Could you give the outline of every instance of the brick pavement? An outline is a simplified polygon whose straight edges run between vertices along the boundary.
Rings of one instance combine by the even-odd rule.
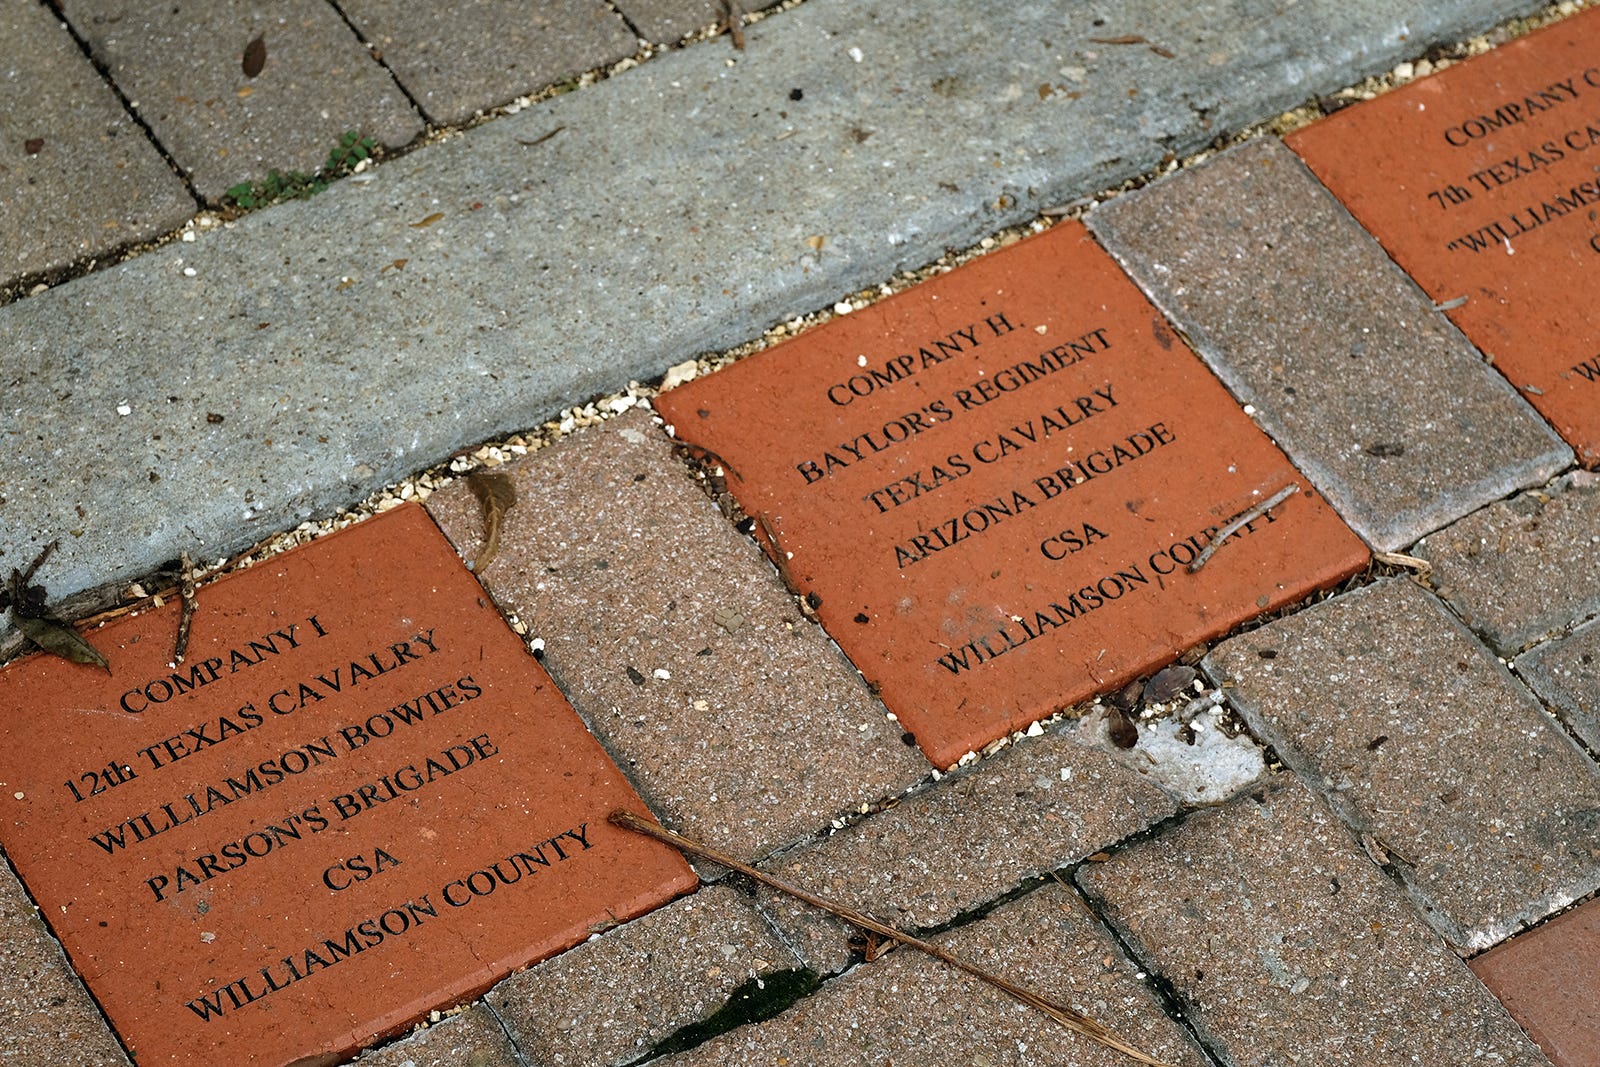
[[[795,591],[784,557],[725,489],[746,473],[672,435],[629,382],[888,277],[896,266],[823,223],[845,188],[819,177],[803,236],[823,235],[755,292],[744,278],[762,258],[720,264],[728,290],[706,318],[604,259],[570,260],[596,287],[560,289],[561,315],[596,318],[551,360],[576,367],[484,421],[476,397],[514,364],[480,354],[519,303],[488,307],[470,286],[533,260],[506,258],[503,236],[560,271],[518,203],[539,191],[482,158],[550,133],[562,168],[608,158],[578,128],[619,130],[633,98],[744,63],[723,38],[649,55],[721,17],[704,3],[563,4],[560,18],[495,35],[472,4],[431,25],[395,4],[309,5],[294,26],[264,27],[234,4],[194,21],[67,2],[72,36],[42,8],[12,0],[2,16],[40,42],[20,56],[99,117],[0,145],[0,199],[42,219],[5,237],[10,285],[170,232],[232,178],[219,159],[304,168],[363,106],[387,109],[391,147],[637,53],[643,65],[385,162],[323,198],[249,215],[198,256],[184,240],[0,308],[0,329],[28,339],[17,358],[37,437],[137,416],[139,441],[86,462],[152,512],[139,565],[124,572],[92,553],[40,572],[54,594],[138,577],[185,545],[157,532],[190,520],[178,503],[212,482],[229,507],[200,520],[216,545],[237,546],[484,437],[568,411],[491,456],[515,490],[479,606],[507,612],[595,740],[664,823],[940,943],[1083,1010],[1172,1064],[1600,1064],[1584,1028],[1598,978],[1582,957],[1600,872],[1595,660],[1600,606],[1594,475],[1514,389],[1270,133],[1088,211],[1087,225],[1162,314],[1137,326],[1154,338],[1183,336],[1307,483],[1216,549],[1216,567],[1245,567],[1253,534],[1323,499],[1381,560],[1350,580],[1188,650],[1155,614],[1122,623],[1202,672],[1177,693],[1111,692],[1045,722],[989,728],[959,768],[936,767],[835,642],[841,619]],[[841,924],[699,860],[700,888],[510,976],[485,963],[488,991],[463,1003],[412,1001],[417,1033],[363,1038],[362,1064],[878,1063],[935,1057],[1017,1065],[1127,1062],[904,947],[882,958]],[[867,108],[884,86],[837,87],[895,37],[873,18],[813,0],[752,26],[749,49],[786,47],[781,108],[820,103],[855,124],[848,151],[927,137],[925,108],[972,99],[1076,103],[1114,71],[1131,110],[1099,112],[1167,148],[1198,147],[1205,125],[1264,120],[1308,91],[1220,27],[1107,19],[1039,84],[994,85],[962,67],[903,112]],[[50,914],[7,867],[0,884],[0,1059],[21,1065],[133,1062],[94,998],[102,974],[63,953]],[[351,357],[346,382],[365,405],[427,410],[437,432],[426,447],[370,436],[326,487],[329,439],[347,410],[291,390],[323,387],[325,345],[359,347],[363,328],[381,333],[395,367],[412,346],[472,389],[424,399]],[[1158,163],[1123,144],[1092,154],[1064,185],[995,158],[1000,191],[917,167],[901,198],[981,195],[990,208],[963,223],[917,214],[913,261],[1033,215],[1047,194],[1091,192]],[[261,339],[214,338],[223,358],[173,400],[153,396],[85,336],[145,337],[116,307],[158,275],[187,292],[186,344],[205,345],[207,316],[235,316]],[[1510,13],[1451,4],[1406,42],[1368,5],[1312,4],[1293,31],[1359,33],[1379,65],[1436,63],[1425,40],[1461,38]],[[112,219],[55,223],[52,193],[25,173],[79,137],[88,191],[141,175]],[[471,484],[437,473],[406,487],[469,563],[485,551],[486,514]],[[336,243],[400,220],[375,292],[355,295],[360,322],[329,326],[357,268]],[[281,142],[235,120],[276,92],[338,99],[340,108]],[[90,500],[5,544],[0,563],[21,567],[53,533],[91,538],[118,507]],[[583,345],[627,345],[650,315],[677,319],[681,343],[595,363]],[[1183,780],[1170,748],[1228,752],[1227,798]],[[217,104],[174,88],[173,50],[201,51]],[[449,288],[459,307],[394,325],[392,306],[424,303],[423,271]],[[251,343],[271,349],[256,378],[281,397],[264,417],[241,402]],[[1205,98],[1194,62],[1278,81]],[[38,474],[0,489],[0,515],[40,515]],[[1182,122],[1136,102],[1154,86],[1201,94]],[[284,490],[250,455],[289,447],[305,478]],[[1313,52],[1320,93],[1375,68]],[[339,76],[348,59],[350,93],[263,82],[273,72]],[[968,565],[1015,566],[1047,592],[1054,574],[1023,553]],[[712,242],[655,270],[710,272],[721,247]],[[1130,476],[1124,507],[1136,518],[1167,486]],[[1470,122],[1506,101],[1444,98],[1432,106]],[[907,26],[947,43],[945,17],[917,6]],[[237,64],[254,34],[266,37],[267,67],[251,76]],[[590,219],[590,230],[628,250],[644,235]],[[290,260],[270,282],[249,278],[259,251]],[[759,127],[725,111],[715,137],[753,137]],[[282,289],[218,303],[215,291],[260,283]],[[261,1038],[248,1061],[283,1067],[281,1049]],[[1101,647],[1064,642],[1058,653],[1094,662]],[[1552,32],[1600,18],[1562,10]],[[1290,33],[1264,14],[1250,32]],[[377,983],[371,1016],[394,1011]],[[1190,746],[1195,731],[1238,739]],[[718,396],[715,372],[692,395]],[[45,381],[62,407],[38,406]]]

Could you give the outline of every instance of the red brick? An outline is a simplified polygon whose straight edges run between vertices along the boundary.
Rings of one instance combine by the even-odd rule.
[[[1475,958],[1470,965],[1557,1067],[1600,1067],[1600,1017],[1593,1008],[1600,993],[1600,901],[1590,901]]]
[[[1371,101],[1345,110],[1288,137],[1287,142],[1436,302],[1467,301],[1447,314],[1579,452],[1586,466],[1600,465],[1600,273],[1600,228],[1592,219],[1600,194],[1594,166],[1600,161],[1600,69],[1593,60],[1600,43],[1600,13],[1590,11]]]
[[[467,999],[510,971],[585,939],[593,925],[642,913],[694,884],[678,855],[608,826],[604,816],[618,806],[642,805],[421,509],[407,506],[201,589],[187,662],[175,671],[170,662],[178,605],[118,620],[89,635],[111,664],[111,674],[38,655],[1,673],[0,840],[86,981],[141,1065],[204,1062],[282,1064],[325,1053],[346,1054],[437,1009]],[[541,845],[548,861],[507,885],[477,873]],[[378,784],[372,806],[351,799],[363,785],[402,778],[417,783],[402,791]],[[323,946],[326,938],[342,945],[349,929],[359,950],[340,956]],[[242,980],[256,999],[235,1007],[227,990]],[[408,726],[393,710],[408,700],[422,713]],[[175,675],[198,683],[167,699]],[[108,829],[123,834],[125,846],[103,845]],[[203,996],[224,1010],[203,1021]],[[462,893],[463,879],[490,893]],[[332,973],[304,954],[315,948]]]
[[[1077,222],[1068,223],[658,398],[679,438],[720,458],[728,486],[778,553],[797,589],[812,595],[822,622],[938,766],[1081,698],[1148,672],[1189,646],[1345,577],[1366,561],[1363,547]],[[1185,563],[1211,530],[1292,483],[1302,491],[1226,546],[1196,575],[1161,553],[1176,545]]]

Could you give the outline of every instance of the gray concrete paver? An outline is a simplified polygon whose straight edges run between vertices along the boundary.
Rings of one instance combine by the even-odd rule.
[[[1203,661],[1259,737],[1276,748],[1284,763],[1314,785],[1358,834],[1369,834],[1378,857],[1389,856],[1430,922],[1454,945],[1480,951],[1600,886],[1600,852],[1593,846],[1600,826],[1600,779],[1594,766],[1524,687],[1431,596],[1407,579],[1390,579],[1327,601],[1224,642]]]
[[[1414,553],[1433,564],[1432,583],[1456,611],[1502,655],[1511,655],[1600,612],[1600,475],[1579,470],[1552,484],[1490,505],[1418,543]]]
[[[0,289],[23,277],[54,271],[175,230],[193,213],[195,202],[60,23],[34,0],[7,0],[0,4],[0,38],[7,42],[0,66],[0,216],[8,221],[0,229]]]
[[[1114,199],[1087,216],[1091,227],[1164,311],[1191,336],[1198,351],[1363,538],[1379,550],[1393,551],[1510,492],[1543,482],[1572,462],[1572,452],[1502,377],[1498,375],[1288,149],[1274,139],[1259,139],[1137,192]],[[1399,396],[1393,367],[1405,367]]]
[[[485,998],[506,1022],[521,1049],[534,1064],[622,1065],[631,1062],[685,1026],[701,1022],[722,1007],[746,983],[800,967],[794,955],[778,941],[743,894],[726,886],[705,888],[501,982]]]
[[[621,0],[614,4],[645,39],[658,44],[678,41],[690,33],[712,26],[723,26],[727,15],[725,0]],[[745,0],[737,5],[742,14],[748,15],[771,6],[778,0]]]
[[[1030,879],[1077,861],[1176,812],[1176,804],[1163,791],[1066,734],[1054,733],[1027,739],[967,770],[939,781],[923,791],[816,843],[782,854],[762,866],[772,874],[905,930],[925,929],[947,923],[998,898]],[[791,898],[763,889],[762,905],[814,970],[837,973],[850,963],[848,941],[855,929]]]
[[[1496,1000],[1420,918],[1402,893],[1364,857],[1337,818],[1292,777],[1256,790],[1219,807],[1193,814],[1175,828],[1115,853],[1108,862],[1080,867],[1078,880],[1145,960],[1172,984],[1191,1024],[1229,1067],[1412,1067],[1416,1065],[1494,1063],[1507,1067],[1548,1067],[1547,1063]]]
[[[814,309],[1076,195],[1099,189],[1405,56],[1537,5],[1486,0],[1340,0],[1292,7],[1255,2],[1223,19],[1202,5],[1155,5],[1101,18],[1089,4],[1019,6],[974,35],[971,5],[918,0],[884,11],[845,0],[813,0],[751,27],[745,53],[717,46],[675,50],[620,76],[476,128],[311,198],[245,217],[228,231],[156,253],[0,310],[0,343],[16,373],[0,426],[0,563],[30,558],[52,538],[64,544],[40,575],[55,597],[142,575],[184,550],[214,558],[353,500],[479,439],[532,424],[576,400],[651,376],[697,353],[743,342],[774,321]],[[1174,56],[1087,39],[1141,33]]]
[[[898,793],[926,776],[930,769],[820,629],[805,619],[753,542],[737,533],[691,478],[650,416],[636,412],[591,428],[510,467],[520,501],[509,513],[498,556],[482,576],[502,608],[513,610],[545,641],[544,665],[665,824],[749,860],[813,833],[845,810]],[[480,506],[464,483],[429,498],[429,509],[467,559],[475,558],[484,532]]]
[[[688,1052],[660,1061],[666,1067],[794,1063],[814,1067],[882,1067],[886,1064],[957,1063],[993,1067],[1124,1067],[1128,1058],[1071,1033],[1039,1013],[915,950],[901,948],[836,980],[773,1020],[737,1029]],[[936,941],[958,956],[1096,1018],[1136,1046],[1179,1067],[1199,1067],[1206,1062],[1184,1032],[1163,1013],[1114,942],[1070,889],[1049,884]]]
[[[363,1053],[353,1061],[353,1067],[525,1067],[499,1024],[480,1003],[380,1049]]]
[[[344,0],[340,7],[366,40],[374,47],[433,124],[461,124],[480,112],[589,70],[613,64],[636,51],[638,43],[621,18],[600,0],[547,0],[508,11],[501,0],[459,0],[450,4],[420,4],[399,0]]]
[[[1600,619],[1577,628],[1569,637],[1541,644],[1515,660],[1517,672],[1543,700],[1553,707],[1592,751],[1600,752],[1600,686],[1596,685],[1595,663],[1600,660]]]
[[[8,864],[0,863],[0,1061],[11,1067],[57,1067],[68,1063],[85,1067],[128,1067],[129,1061],[59,946],[47,929]]]
[[[217,202],[234,184],[264,178],[270,169],[315,172],[343,133],[353,130],[391,148],[409,143],[424,127],[391,77],[374,61],[331,6],[322,0],[281,0],[267,8],[242,0],[220,0],[182,5],[163,0],[64,0],[62,11],[170,155],[208,201]],[[267,55],[261,72],[252,78],[243,71],[243,53],[254,38],[262,36]]]

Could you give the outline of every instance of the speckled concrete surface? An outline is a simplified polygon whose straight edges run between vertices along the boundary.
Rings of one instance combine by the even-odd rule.
[[[509,513],[500,553],[483,577],[502,609],[512,610],[545,642],[544,665],[655,811],[668,825],[748,860],[807,836],[845,811],[897,794],[928,775],[930,769],[821,630],[806,619],[751,541],[737,533],[690,477],[649,415],[635,413],[583,432],[508,468],[520,501]],[[463,483],[430,498],[428,507],[466,558],[476,557],[483,529],[480,506]]]
[[[645,39],[657,43],[670,43],[704,27],[719,24],[725,19],[727,10],[722,0],[623,0],[615,6],[632,24]],[[773,0],[752,0],[740,4],[741,9],[747,12],[757,10],[768,5]]]
[[[202,197],[216,203],[234,184],[265,178],[269,169],[316,172],[343,133],[354,130],[392,148],[405,145],[424,127],[391,76],[371,58],[331,6],[318,0],[281,0],[267,9],[244,0],[211,0],[203,4],[175,4],[162,0],[65,0],[63,13]],[[263,39],[266,62],[254,77],[244,72],[244,51],[257,36]]]
[[[25,0],[10,0],[0,5],[0,36],[6,43],[4,63],[0,63],[0,114],[5,116],[5,135],[0,138],[0,209],[8,223],[0,227],[0,287],[11,285],[22,276],[57,270],[172,231],[194,212],[195,202],[69,35],[42,5]]]
[[[1546,486],[1488,506],[1417,544],[1416,554],[1433,564],[1432,582],[1442,596],[1502,655],[1512,655],[1600,612],[1600,475],[1579,470]]]
[[[638,43],[621,18],[601,0],[549,0],[520,8],[515,18],[502,18],[499,0],[459,0],[450,4],[418,4],[397,0],[345,0],[340,7],[367,42],[379,51],[383,60],[431,122],[442,125],[463,123],[478,113],[594,68],[606,66],[634,53]]]
[[[1088,215],[1089,224],[1162,310],[1189,334],[1197,350],[1352,526],[1377,550],[1392,551],[1514,490],[1542,483],[1571,462],[1571,450],[1482,358],[1291,153],[1275,140],[1262,138],[1133,194],[1116,198]]]
[[[1600,860],[1592,846],[1600,821],[1600,779],[1594,766],[1519,682],[1426,592],[1407,579],[1389,579],[1227,641],[1205,659],[1206,670],[1230,689],[1234,703],[1259,736],[1275,746],[1285,763],[1321,792],[1357,834],[1370,835],[1379,862],[1387,855],[1429,919],[1451,943],[1473,950],[1484,949],[1600,886]]]
[[[1081,867],[1079,881],[1146,961],[1171,983],[1198,1032],[1232,1067],[1263,1067],[1291,1063],[1309,1067],[1399,1067],[1403,1065],[1493,1062],[1509,1067],[1547,1067],[1546,1062],[1494,998],[1421,919],[1404,895],[1372,865],[1332,813],[1292,778],[1242,795],[1227,805],[1195,814],[1167,833],[1117,852],[1108,862]]]
[[[525,1063],[508,1041],[501,1025],[481,1004],[381,1048],[362,1054],[353,1062],[355,1067],[524,1067]]]
[[[0,864],[0,995],[0,1062],[16,1067],[58,1067],[68,1063],[85,1067],[129,1067],[130,1062],[88,993],[74,972],[56,940],[52,937],[8,865]]]
[[[886,1064],[971,1063],[978,1067],[1033,1067],[1044,1063],[1069,1067],[1125,1067],[1129,1060],[1064,1029],[997,990],[910,949],[902,948],[831,983],[823,992],[769,1022],[746,1027],[661,1063],[675,1067],[791,1062],[809,1067],[882,1067]],[[987,918],[937,939],[944,948],[1016,983],[1091,1015],[1140,1048],[1180,1067],[1199,1067],[1206,1062],[1180,1028],[1158,1010],[1151,992],[1135,977],[1136,971],[1072,891],[1051,884],[991,913]]]
[[[1600,621],[1594,621],[1577,629],[1568,637],[1540,645],[1516,659],[1517,671],[1543,700],[1549,703],[1592,750],[1600,751],[1600,688],[1595,685],[1596,672],[1595,663],[1600,661]]]
[[[891,808],[814,844],[785,854],[764,865],[773,874],[907,930],[937,927],[996,899],[1029,879],[1073,863],[1176,812],[1176,805],[1166,794],[1096,751],[1058,732],[1029,739],[967,771],[949,776]],[[790,898],[763,891],[763,905],[813,968],[824,973],[838,972],[850,962],[845,925]]]
[[[799,968],[800,963],[767,926],[743,892],[714,886],[673,902],[646,917],[609,932],[499,984],[486,997],[531,1061],[538,1064],[620,1065],[630,1063],[685,1026],[701,1022],[724,1006],[740,985]]]

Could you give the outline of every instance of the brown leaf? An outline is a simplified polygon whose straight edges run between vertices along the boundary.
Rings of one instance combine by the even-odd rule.
[[[444,212],[434,212],[425,217],[417,222],[408,225],[412,228],[425,228],[431,226],[445,217]]]
[[[1181,694],[1197,678],[1197,673],[1191,666],[1175,665],[1162,670],[1152,678],[1146,688],[1146,699],[1153,703],[1164,703]]]
[[[262,73],[267,59],[267,51],[264,39],[264,33],[250,41],[244,51],[242,59],[242,71],[247,78],[254,78]]]
[[[1123,711],[1132,711],[1142,706],[1144,695],[1142,682],[1133,681],[1108,697],[1108,702],[1114,707]]]
[[[69,625],[49,617],[33,617],[14,612],[14,617],[18,628],[32,642],[47,652],[76,663],[99,666],[110,674],[110,668],[104,657]]]
[[[473,563],[473,573],[481,575],[491,563],[497,551],[500,536],[506,513],[516,504],[516,490],[511,476],[505,472],[480,470],[469,476],[467,482],[470,489],[478,499],[483,508],[485,524],[485,543]]]
[[[24,143],[25,152],[29,155],[37,155],[44,147],[44,139],[40,137],[28,138]]]
[[[1137,726],[1127,713],[1115,708],[1110,708],[1107,712],[1107,721],[1109,737],[1115,746],[1125,750],[1135,748],[1139,736]]]

